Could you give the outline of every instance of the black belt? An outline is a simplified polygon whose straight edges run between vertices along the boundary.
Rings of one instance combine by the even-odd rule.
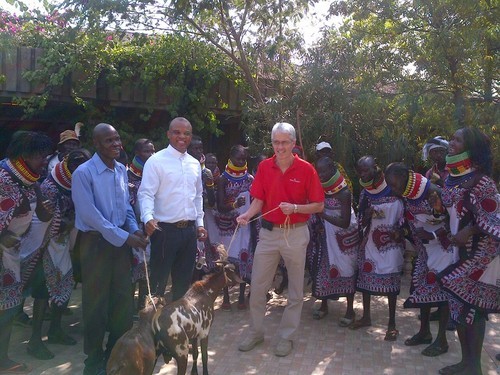
[[[193,220],[183,220],[176,222],[172,223],[160,222],[159,224],[167,225],[170,226],[174,226],[177,228],[184,229],[182,228],[193,227],[195,223],[195,221]]]

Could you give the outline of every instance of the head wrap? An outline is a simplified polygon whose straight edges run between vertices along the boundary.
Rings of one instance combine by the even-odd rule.
[[[430,150],[431,150],[435,148],[442,148],[446,150],[448,149],[448,142],[444,137],[440,136],[437,136],[427,141],[423,147],[422,152],[422,160],[427,162],[429,154]]]

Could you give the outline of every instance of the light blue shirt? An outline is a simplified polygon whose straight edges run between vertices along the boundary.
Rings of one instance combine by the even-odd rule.
[[[75,208],[75,227],[82,232],[97,231],[111,244],[118,247],[122,246],[127,240],[129,234],[138,231],[138,225],[132,208],[129,202],[128,179],[125,167],[121,164],[115,161],[113,169],[108,168],[96,153],[92,158],[78,167],[72,175],[72,197]]]

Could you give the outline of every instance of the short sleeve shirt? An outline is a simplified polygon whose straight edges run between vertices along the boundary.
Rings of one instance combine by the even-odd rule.
[[[295,155],[292,165],[283,173],[277,165],[275,161],[276,157],[268,158],[260,163],[253,183],[250,192],[253,197],[263,201],[262,213],[265,214],[263,218],[275,224],[283,224],[287,216],[279,209],[269,212],[279,206],[280,202],[286,202],[294,204],[298,204],[319,203],[324,201],[324,192],[320,181],[315,169],[311,164]],[[290,224],[306,222],[310,215],[298,213],[290,215]]]

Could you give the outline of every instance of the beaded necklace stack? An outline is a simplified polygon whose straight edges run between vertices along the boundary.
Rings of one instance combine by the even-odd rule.
[[[422,175],[414,172],[415,171],[410,170],[408,179],[407,184],[405,190],[402,195],[406,198],[413,200],[418,200],[424,197],[427,190],[430,185],[430,181]]]
[[[472,162],[470,159],[470,155],[468,151],[466,151],[460,154],[450,156],[446,156],[447,169],[449,170],[449,175],[445,182],[446,188],[452,188],[456,187],[460,185],[468,180],[473,177],[475,169],[472,166]]]
[[[337,193],[347,186],[347,184],[343,176],[338,169],[337,172],[327,181],[321,184],[326,195],[333,195]]]
[[[140,178],[142,178],[142,176],[144,165],[145,164],[136,154],[133,159],[131,165],[130,163],[129,169],[131,172],[131,173]]]
[[[61,162],[57,163],[51,172],[51,175],[54,180],[59,186],[68,191],[72,190],[71,189],[71,179],[72,175],[68,168],[67,164],[67,160],[65,157]]]
[[[246,178],[248,173],[247,164],[247,163],[242,167],[237,167],[232,163],[230,159],[229,159],[224,171],[223,174],[228,180],[233,181],[240,181]]]
[[[360,184],[368,193],[372,195],[376,195],[381,193],[385,193],[386,188],[387,190],[387,194],[389,191],[388,186],[385,180],[384,174],[380,172],[380,176],[379,179],[375,181],[374,179],[373,179],[366,183],[359,179]]]
[[[454,177],[458,177],[466,175],[472,172],[473,170],[469,152],[465,151],[463,153],[451,156],[447,155],[446,158],[446,165],[450,173]]]
[[[6,168],[25,185],[29,186],[35,183],[40,177],[40,175],[33,172],[27,165],[22,157],[12,160],[6,158]]]

